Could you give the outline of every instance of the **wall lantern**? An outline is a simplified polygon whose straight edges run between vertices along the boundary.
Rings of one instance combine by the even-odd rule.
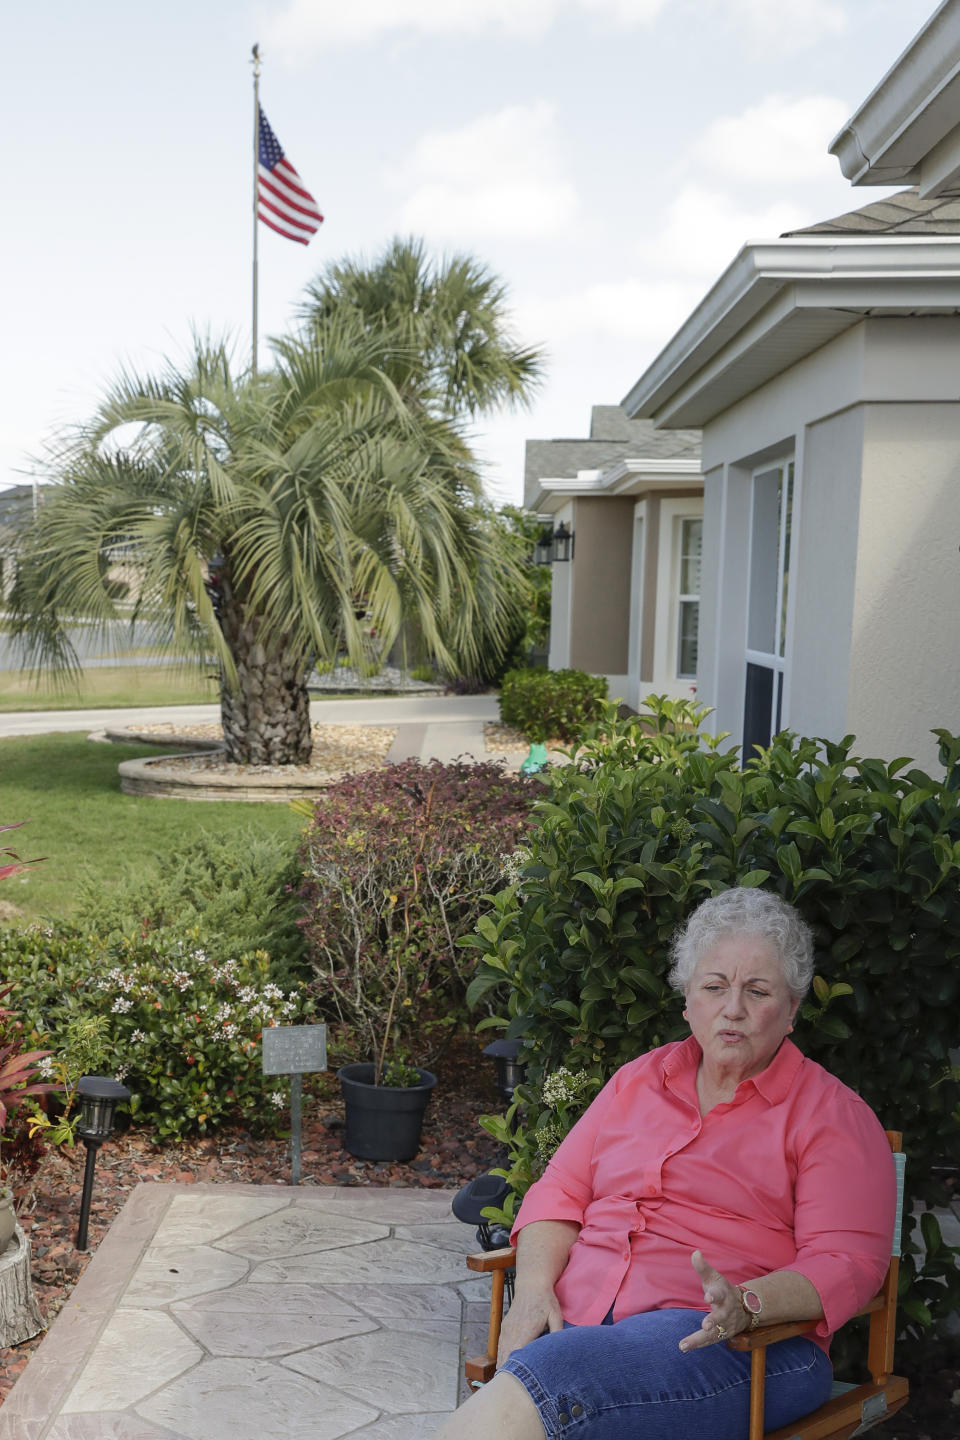
[[[116,1106],[121,1102],[129,1099],[131,1094],[127,1087],[110,1077],[96,1076],[82,1076],[77,1087],[80,1103],[80,1114],[76,1133],[87,1148],[86,1163],[76,1244],[77,1250],[86,1250],[88,1246],[88,1226],[97,1148],[112,1135]]]
[[[533,564],[540,566],[545,566],[551,564],[553,557],[553,534],[552,527],[548,524],[543,527],[536,542],[533,553]]]
[[[553,535],[553,559],[558,562],[569,562],[573,557],[573,545],[574,537],[565,521],[559,524]]]

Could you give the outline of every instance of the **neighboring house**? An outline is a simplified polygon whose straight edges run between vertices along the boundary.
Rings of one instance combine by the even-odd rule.
[[[549,668],[577,668],[607,676],[611,694],[635,707],[651,691],[689,697],[696,676],[703,491],[700,467],[698,430],[658,431],[650,422],[630,420],[619,406],[593,406],[589,438],[526,442],[525,508],[539,514],[554,529],[563,527],[570,537],[569,560],[553,559]]]
[[[44,485],[22,484],[0,491],[0,604],[8,599],[16,575],[17,551],[21,529],[48,497],[50,487]],[[106,578],[113,599],[118,602],[132,603],[138,598],[141,576],[141,572],[132,547],[118,544],[111,549],[111,562]]]
[[[698,699],[715,707],[714,728],[730,731],[747,752],[781,728],[836,739],[853,732],[858,754],[914,757],[927,768],[937,766],[934,727],[960,728],[960,668],[956,659],[960,603],[960,101],[960,0],[947,0],[831,146],[856,185],[916,182],[913,189],[770,242],[748,244],[623,401],[624,409],[663,428],[702,427],[705,491]]]
[[[37,503],[33,484],[21,484],[0,491],[0,605],[6,601],[12,588],[16,573],[16,543],[23,519],[32,513],[33,506]]]

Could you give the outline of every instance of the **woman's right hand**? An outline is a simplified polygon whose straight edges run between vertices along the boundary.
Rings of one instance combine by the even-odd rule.
[[[498,1368],[503,1365],[511,1353],[545,1333],[562,1330],[564,1322],[559,1303],[552,1286],[546,1288],[529,1286],[519,1287],[502,1324],[497,1357]]]

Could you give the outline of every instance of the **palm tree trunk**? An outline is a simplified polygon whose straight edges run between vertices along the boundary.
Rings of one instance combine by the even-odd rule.
[[[224,636],[234,658],[237,675],[235,690],[223,681],[221,688],[221,716],[227,759],[240,764],[301,765],[309,763],[313,746],[305,668],[302,659],[284,652],[281,646],[268,649],[259,641],[257,617],[244,616],[227,603],[218,616]]]

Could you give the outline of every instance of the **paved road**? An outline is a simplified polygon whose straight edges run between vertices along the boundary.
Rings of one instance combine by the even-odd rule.
[[[311,716],[314,721],[330,724],[411,725],[467,727],[473,736],[484,721],[497,720],[499,712],[497,695],[463,696],[380,697],[317,701],[311,703]],[[0,714],[0,737],[84,730],[89,732],[109,728],[171,722],[184,724],[217,723],[220,718],[219,704],[208,705],[25,712]]]

